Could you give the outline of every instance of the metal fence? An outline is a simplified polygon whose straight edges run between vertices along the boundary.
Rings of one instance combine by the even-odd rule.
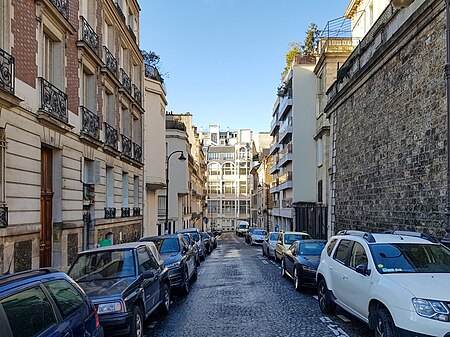
[[[327,239],[327,207],[322,205],[312,204],[294,204],[295,216],[295,230],[309,233],[314,239]]]

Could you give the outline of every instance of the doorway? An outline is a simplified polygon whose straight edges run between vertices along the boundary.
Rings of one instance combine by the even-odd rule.
[[[52,214],[53,184],[52,186],[53,176],[53,172],[52,168],[53,160],[53,156],[52,149],[45,147],[41,147],[41,187],[40,210],[40,222],[41,226],[40,237],[40,267],[50,267],[52,264]]]

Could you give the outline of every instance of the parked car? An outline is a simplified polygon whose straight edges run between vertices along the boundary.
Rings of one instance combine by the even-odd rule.
[[[277,240],[275,247],[275,261],[281,260],[284,252],[290,247],[293,242],[300,240],[312,240],[311,236],[307,233],[301,232],[279,232]]]
[[[442,337],[450,335],[450,293],[447,288],[450,283],[450,250],[426,234],[421,233],[398,231],[391,234],[374,234],[355,231],[342,231],[330,239],[322,253],[317,273],[318,289],[318,300],[321,311],[326,314],[334,313],[337,305],[362,320],[375,330],[375,336],[437,336]]]
[[[46,268],[16,273],[11,275],[0,276],[0,336],[29,337],[33,336],[46,337],[60,336],[71,337],[82,337],[86,336],[103,337],[103,329],[99,323],[97,313],[93,304],[80,287],[66,274],[51,268]]]
[[[201,261],[205,261],[206,255],[205,246],[203,240],[200,230],[195,228],[190,228],[186,229],[178,230],[177,233],[179,233],[183,234],[187,233],[191,234],[194,238],[197,244]]]
[[[189,243],[182,234],[171,234],[173,235],[168,235],[148,237],[141,238],[140,241],[147,242],[149,241],[154,243],[161,257],[164,261],[165,266],[169,269],[169,276],[171,287],[180,289],[185,296],[189,293],[191,280],[195,280],[197,277],[197,269],[194,250],[192,248]]]
[[[189,244],[193,250],[195,258],[195,263],[197,267],[199,267],[201,262],[200,257],[199,250],[195,240],[192,234],[188,233],[184,233],[182,234],[189,243]]]
[[[201,232],[202,238],[204,242],[205,250],[206,254],[210,254],[213,250],[211,239],[211,238],[207,232]]]
[[[246,233],[245,233],[244,237],[244,241],[248,244],[250,244],[251,240],[250,238],[254,231],[258,229],[259,228],[254,227],[250,227]]]
[[[269,232],[263,242],[262,247],[262,254],[263,256],[267,256],[269,259],[274,258],[275,258],[275,247],[278,237],[279,232]]]
[[[295,289],[299,291],[302,287],[317,288],[316,273],[320,260],[321,253],[325,246],[327,240],[303,240],[301,241],[295,241],[284,253],[281,262],[281,272],[283,277],[291,277],[293,280]]]
[[[238,226],[237,229],[236,234],[239,236],[245,236],[245,235],[248,231],[249,227],[249,223],[246,221],[241,221]]]
[[[263,242],[267,235],[267,230],[257,229],[253,231],[253,232],[250,236],[250,244],[253,245],[255,244],[262,245]]]
[[[143,336],[144,321],[147,317],[158,309],[164,314],[168,313],[170,305],[170,283],[167,269],[162,262],[154,244],[150,242],[134,242],[93,249],[79,253],[77,258],[70,267],[68,273],[81,287],[92,300],[97,309],[100,323],[103,327],[106,335],[119,335],[128,334],[133,337]]]
[[[216,236],[213,232],[209,231],[206,233],[208,233],[211,239],[212,247],[213,249],[217,248],[217,240]]]

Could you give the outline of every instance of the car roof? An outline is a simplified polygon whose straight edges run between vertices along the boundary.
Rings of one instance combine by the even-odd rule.
[[[365,236],[350,233],[350,234],[341,235],[337,235],[333,237],[344,239],[349,238],[353,240],[365,240],[368,244],[391,243],[403,243],[418,244],[416,243],[425,244],[438,244],[436,243],[421,237],[404,234],[394,234],[376,233],[372,233]]]
[[[200,231],[196,228],[186,228],[188,229],[183,229],[177,230],[177,233],[182,233],[180,234],[186,233],[190,233]]]
[[[83,254],[96,252],[112,250],[117,250],[134,249],[145,245],[154,244],[151,242],[145,241],[147,242],[132,242],[114,245],[96,248],[80,252],[79,254]]]
[[[43,279],[50,279],[61,278],[68,279],[66,274],[54,268],[41,268],[10,274],[0,275],[0,293],[5,286],[9,288],[26,284],[31,283]]]
[[[288,231],[283,232],[281,233],[288,234],[297,234],[306,235],[310,236],[308,233],[304,232]]]
[[[165,239],[172,238],[176,238],[180,237],[178,235],[180,234],[168,234],[168,235],[150,236],[146,237],[142,237],[139,241],[141,242],[145,242],[153,240]]]
[[[326,244],[327,242],[327,240],[311,239],[313,240],[299,240],[295,241],[298,242],[300,244],[318,243],[322,243]]]

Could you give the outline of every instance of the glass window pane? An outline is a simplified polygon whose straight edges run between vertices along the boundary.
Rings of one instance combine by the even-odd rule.
[[[339,261],[343,263],[345,263],[348,253],[349,248],[351,243],[351,241],[347,240],[342,240],[339,244],[339,245],[336,251],[334,258]]]
[[[84,298],[69,282],[62,280],[57,280],[45,284],[46,288],[48,289],[56,303],[63,317],[65,318],[82,308],[85,304]]]
[[[149,271],[152,267],[149,255],[146,249],[144,248],[139,248],[137,251],[138,260],[139,268],[139,273],[144,273],[142,272]]]
[[[350,267],[355,268],[359,265],[367,265],[368,261],[366,253],[364,249],[360,243],[355,242],[354,247],[353,245],[350,262]]]

